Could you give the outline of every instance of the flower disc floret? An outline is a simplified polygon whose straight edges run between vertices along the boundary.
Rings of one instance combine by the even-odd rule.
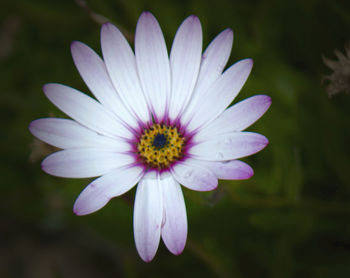
[[[181,134],[176,126],[170,126],[163,124],[154,124],[149,128],[144,130],[141,136],[137,145],[137,149],[138,155],[140,159],[147,167],[152,168],[163,169],[167,168],[172,164],[183,157],[183,151],[185,143],[185,137]]]

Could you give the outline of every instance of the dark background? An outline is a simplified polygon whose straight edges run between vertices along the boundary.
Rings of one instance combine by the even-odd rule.
[[[345,52],[345,45],[350,38],[350,1],[285,0],[243,1],[216,0],[212,1],[193,0],[181,1],[125,1],[120,0],[68,1],[25,0],[19,1],[0,1],[0,87],[1,115],[0,260],[0,278],[111,277],[271,277],[350,278],[350,95],[344,92],[350,90],[350,58],[337,66],[335,73],[323,63],[322,56],[336,61],[335,49]],[[252,74],[235,102],[258,93],[268,94],[274,99],[270,110],[248,130],[260,132],[269,138],[270,144],[265,150],[244,160],[254,168],[256,176],[246,181],[221,181],[215,192],[201,193],[184,189],[189,223],[189,238],[183,254],[177,257],[169,253],[162,243],[154,260],[147,265],[138,257],[133,241],[132,218],[134,190],[122,197],[114,199],[103,209],[91,215],[80,217],[73,214],[72,209],[75,198],[90,180],[54,178],[41,171],[39,161],[54,149],[33,139],[27,128],[30,121],[40,117],[63,115],[45,97],[40,87],[47,82],[59,82],[88,92],[72,62],[69,47],[72,40],[82,40],[100,53],[99,35],[101,23],[107,20],[119,25],[132,41],[138,16],[145,10],[151,11],[160,22],[169,48],[177,28],[184,18],[195,13],[202,22],[205,46],[222,30],[228,27],[234,29],[235,41],[229,65],[240,59],[250,57],[255,61]],[[333,75],[331,83],[323,77]],[[343,91],[337,92],[341,82]],[[334,87],[327,91],[326,86]]]

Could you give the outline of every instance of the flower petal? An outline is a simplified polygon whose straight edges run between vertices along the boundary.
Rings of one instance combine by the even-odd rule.
[[[90,48],[86,45],[76,41],[71,44],[71,51],[74,62],[82,78],[90,90],[102,104],[113,112],[123,121],[127,123],[134,128],[137,127],[137,123],[136,119],[125,107],[121,101],[119,96],[113,85],[109,76],[105,65],[101,58]]]
[[[139,167],[131,166],[124,167],[118,168],[107,174],[95,180],[91,183],[81,192],[74,205],[73,211],[78,215],[84,215],[92,213],[100,209],[108,203],[111,198],[121,195],[128,191],[139,181],[143,174],[143,168]]]
[[[134,208],[134,237],[137,250],[142,259],[147,262],[151,261],[155,255],[160,241],[161,226],[163,215],[163,206],[162,193],[159,180],[157,179],[153,179],[143,178],[139,183],[136,193]]]
[[[203,138],[211,136],[209,135],[215,136],[226,133],[236,131],[241,131],[248,127],[260,118],[267,110],[271,104],[271,97],[264,95],[256,95],[240,102],[234,105],[226,110],[216,119],[202,129],[200,129],[196,135],[196,138]]]
[[[231,133],[223,134],[212,138],[208,138],[208,140],[195,144],[189,151],[195,158],[200,159],[214,161],[220,161],[231,160],[247,156],[255,153],[265,148],[268,143],[268,139],[264,136],[257,133],[249,132],[235,132]]]
[[[96,131],[96,132],[115,137],[120,137],[131,138],[132,134],[112,113],[99,103],[90,97],[74,89],[64,85],[51,83],[52,84],[46,84],[43,89],[48,99],[67,115],[83,125]]]
[[[52,175],[61,177],[80,178],[94,177],[106,174],[113,169],[132,163],[135,159],[131,155],[118,153],[114,151],[89,148],[81,148],[79,149],[69,149],[56,152],[45,158],[42,163],[42,169],[47,173]]]
[[[163,222],[161,233],[162,238],[169,251],[178,256],[183,250],[185,246],[187,237],[187,220],[186,209],[183,194],[180,186],[178,182],[177,183],[171,175],[169,177],[161,181],[161,185],[163,196],[163,205],[164,209]]]
[[[187,122],[193,114],[193,110],[202,100],[202,96],[210,87],[220,76],[229,58],[232,47],[233,39],[233,33],[231,29],[227,29],[223,31],[212,41],[203,54],[199,73],[197,83],[193,92],[191,100],[188,105],[184,113],[183,117],[183,121]]]
[[[140,17],[137,24],[135,38],[135,46],[136,62],[142,87],[149,106],[157,121],[161,121],[165,115],[166,107],[170,94],[170,68],[166,45],[160,26],[154,16],[148,12],[144,12]]]
[[[115,87],[119,93],[121,98],[130,110],[145,123],[150,120],[147,104],[139,80],[136,65],[135,56],[129,44],[121,32],[111,23],[107,23],[102,26],[101,33],[101,43],[104,60],[110,76]]]
[[[237,160],[232,160],[228,161],[203,161],[203,166],[204,166],[210,169],[217,177],[217,178],[227,180],[241,180],[248,179],[253,176],[254,172],[252,168],[247,164],[241,161]]]
[[[202,59],[200,71],[197,83],[196,90],[199,94],[201,92],[203,93],[219,78],[223,71],[229,58],[232,47],[233,41],[233,33],[231,29],[226,29],[219,34],[209,45],[203,54]]]
[[[221,77],[210,87],[202,97],[202,101],[198,103],[197,107],[193,111],[195,112],[190,119],[188,126],[188,130],[192,131],[203,125],[208,123],[218,117],[233,100],[239,92],[243,86],[248,77],[252,67],[253,63],[251,59],[246,59],[238,62],[225,71]]]
[[[192,190],[199,191],[210,191],[216,188],[218,184],[218,180],[212,171],[202,166],[193,159],[187,159],[187,160],[180,162],[173,167],[172,172],[173,176],[179,183],[188,188]]]
[[[177,32],[173,43],[170,56],[171,76],[171,83],[172,87],[171,92],[171,96],[169,106],[169,118],[175,120],[184,108],[190,99],[197,80],[200,64],[202,52],[202,31],[200,22],[197,17],[193,15],[189,17],[182,23]]]
[[[62,149],[70,148],[97,147],[103,149],[109,149],[117,151],[127,151],[130,146],[126,142],[100,135],[72,120],[57,118],[43,118],[32,121],[29,126],[30,132],[39,139],[49,144]]]

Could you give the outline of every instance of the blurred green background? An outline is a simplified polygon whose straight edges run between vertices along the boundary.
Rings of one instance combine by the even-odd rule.
[[[0,194],[0,277],[66,278],[75,277],[229,277],[237,278],[262,277],[290,277],[341,278],[350,277],[350,96],[342,91],[330,98],[325,89],[330,83],[321,81],[333,71],[322,62],[322,55],[335,60],[334,49],[344,52],[344,45],[350,38],[350,1],[252,0],[219,0],[137,1],[115,0],[68,1],[24,0],[20,1],[0,1],[0,18],[1,181]],[[102,22],[108,20],[118,25],[132,39],[138,17],[143,10],[150,10],[160,22],[169,47],[177,28],[184,18],[195,13],[202,22],[205,46],[222,30],[228,27],[234,29],[235,39],[229,65],[242,58],[251,57],[255,62],[252,74],[235,102],[258,93],[265,93],[272,97],[273,103],[269,111],[249,129],[263,134],[269,138],[270,144],[265,150],[244,160],[254,168],[256,176],[246,181],[221,181],[215,192],[201,193],[184,189],[189,225],[189,238],[183,254],[177,257],[169,253],[162,243],[154,260],[147,265],[138,257],[133,240],[132,221],[134,190],[121,198],[115,198],[103,209],[89,216],[78,217],[71,212],[74,201],[89,180],[55,178],[40,171],[40,160],[53,149],[34,140],[27,128],[30,121],[40,117],[63,115],[45,97],[40,87],[47,82],[59,82],[88,92],[72,62],[69,47],[73,40],[83,41],[100,53],[99,30]],[[350,61],[337,69],[344,78],[350,88]]]

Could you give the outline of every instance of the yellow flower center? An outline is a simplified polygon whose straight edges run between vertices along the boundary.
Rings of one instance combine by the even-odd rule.
[[[141,136],[137,148],[138,154],[142,161],[152,168],[164,169],[170,166],[174,162],[182,157],[183,153],[183,148],[185,141],[184,137],[180,133],[176,127],[164,125],[157,124],[153,124],[150,128],[145,130]]]

